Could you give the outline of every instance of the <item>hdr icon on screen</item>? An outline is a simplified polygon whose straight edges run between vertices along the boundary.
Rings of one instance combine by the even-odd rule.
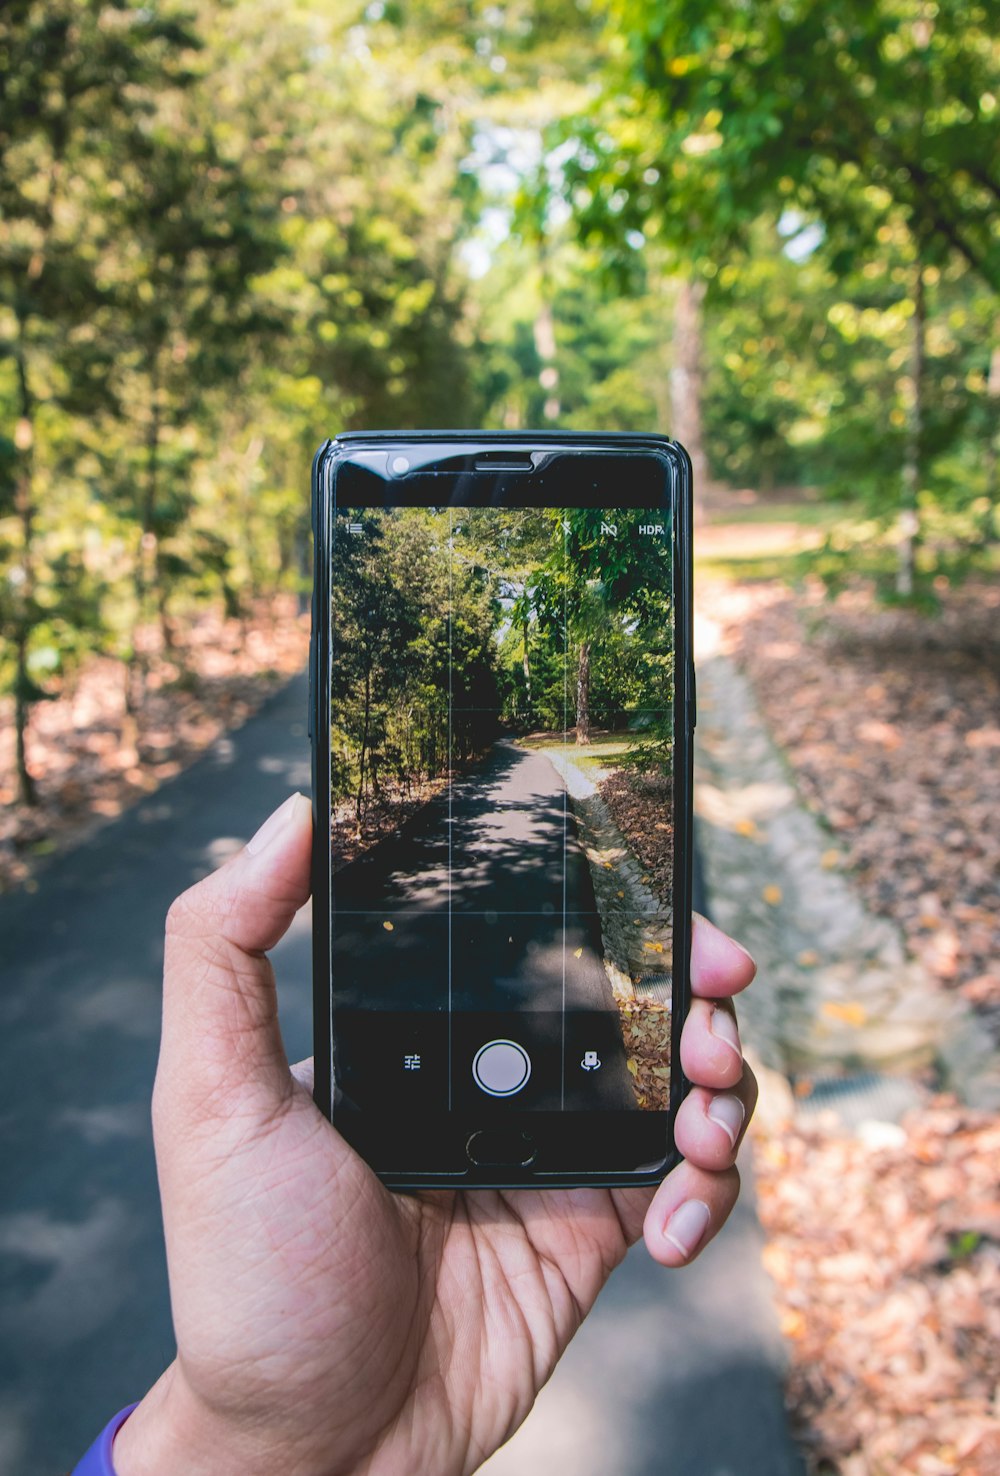
[[[639,529],[640,535],[648,536],[663,535],[665,532],[664,526],[659,524],[640,524]]]

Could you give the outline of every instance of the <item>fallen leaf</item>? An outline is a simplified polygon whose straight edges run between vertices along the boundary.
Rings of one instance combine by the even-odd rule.
[[[578,959],[582,957],[583,951],[582,947],[575,950],[573,956]]]
[[[841,854],[839,850],[835,848],[830,848],[823,853],[821,857],[821,866],[826,870],[836,869],[840,863],[841,858]]]
[[[384,929],[389,932],[394,931],[394,925],[391,921],[385,920],[382,925]]]
[[[782,888],[776,884],[772,883],[764,887],[762,891],[763,900],[769,905],[776,906],[781,903],[783,895]]]
[[[735,832],[740,835],[746,837],[755,837],[758,833],[758,828],[753,820],[744,818],[737,821],[734,827]]]
[[[789,1339],[796,1340],[804,1336],[806,1329],[806,1320],[802,1313],[796,1310],[791,1310],[782,1314],[779,1325],[781,1333]]]
[[[864,1005],[854,1002],[825,1001],[821,1004],[820,1011],[826,1017],[841,1022],[856,1028],[865,1024],[868,1018],[868,1013]]]
[[[797,956],[797,961],[801,967],[814,967],[819,963],[820,959],[819,954],[814,950],[808,949],[800,952]]]

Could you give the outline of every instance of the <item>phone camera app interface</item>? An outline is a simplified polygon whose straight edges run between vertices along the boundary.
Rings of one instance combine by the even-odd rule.
[[[516,1111],[668,1110],[671,1066],[673,665],[672,532],[666,509],[336,507],[332,545],[330,763],[331,809],[331,943],[336,1039],[336,1102],[341,1110],[381,1114],[455,1110],[478,1122]]]

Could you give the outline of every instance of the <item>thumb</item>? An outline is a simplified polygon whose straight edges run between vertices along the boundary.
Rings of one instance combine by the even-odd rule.
[[[196,1118],[227,1116],[246,1107],[249,1095],[267,1110],[287,1098],[291,1080],[278,1021],[274,973],[264,951],[277,943],[310,893],[311,805],[301,794],[294,794],[268,818],[245,848],[213,874],[180,895],[167,916],[161,1046],[155,1094],[161,1108],[193,1112]]]

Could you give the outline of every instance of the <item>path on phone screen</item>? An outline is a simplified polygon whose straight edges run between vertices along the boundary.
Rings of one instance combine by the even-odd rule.
[[[467,1084],[475,1051],[499,1032],[518,1041],[533,1059],[532,1079],[510,1107],[558,1109],[561,1103],[599,1110],[635,1108],[617,1010],[603,959],[601,924],[590,871],[562,777],[545,756],[500,740],[487,756],[412,819],[398,836],[385,841],[335,874],[333,948],[335,986],[346,1000],[363,998],[367,1007],[398,1012],[451,1012],[455,1022],[452,1074],[456,1088]],[[561,1080],[563,1015],[577,1017],[571,1037],[579,1042],[579,1053],[566,1051],[565,1080]],[[592,1071],[582,1068],[583,1049],[597,1049],[601,1067]],[[474,1107],[474,1086],[464,1100]]]
[[[163,919],[171,899],[237,848],[292,788],[309,789],[305,678],[301,676],[181,775],[39,873],[39,891],[0,897],[3,980],[0,1073],[6,1092],[0,1141],[0,1268],[5,1292],[0,1324],[0,1474],[47,1476],[70,1469],[114,1410],[144,1393],[174,1355],[149,1110],[159,1031]],[[516,1459],[517,1476],[544,1476],[558,1466],[577,1475],[788,1476],[796,1471],[782,1409],[779,1341],[767,1283],[760,1266],[760,1232],[747,1190],[726,1230],[688,1271],[665,1274],[638,1246],[616,1273],[520,1436],[497,1460]],[[305,910],[275,952],[282,1030],[292,1060],[311,1051],[310,926]]]

